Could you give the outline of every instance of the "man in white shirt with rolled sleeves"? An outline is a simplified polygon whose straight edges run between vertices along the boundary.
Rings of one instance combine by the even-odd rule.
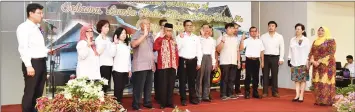
[[[22,61],[22,70],[24,78],[25,83],[24,94],[22,100],[22,108],[23,112],[35,112],[36,99],[42,96],[47,72],[46,59],[48,52],[53,53],[45,45],[44,38],[41,30],[40,29],[40,23],[43,18],[43,10],[42,12],[43,6],[36,3],[28,4],[26,9],[27,15],[27,20],[18,26],[16,33],[19,45],[18,48]]]
[[[265,57],[263,72],[263,96],[261,97],[266,97],[268,96],[268,92],[269,78],[270,71],[271,71],[272,95],[274,97],[279,97],[278,90],[278,77],[279,65],[283,64],[284,60],[284,40],[282,35],[276,32],[277,23],[275,21],[272,21],[268,22],[268,29],[269,31],[261,36],[260,38],[262,41],[264,45],[265,50],[264,53],[264,59]]]

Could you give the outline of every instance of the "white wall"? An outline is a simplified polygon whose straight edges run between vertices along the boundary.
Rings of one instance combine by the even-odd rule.
[[[355,32],[354,25],[354,2],[340,2],[342,3],[336,2],[308,2],[307,6],[308,10],[307,15],[307,25],[308,23],[307,31],[310,32],[312,28],[315,30],[315,35],[312,37],[313,41],[316,37],[318,28],[321,26],[325,26],[329,28],[332,35],[335,38],[337,46],[336,53],[336,59],[337,61],[341,61],[343,66],[346,62],[346,59],[345,59],[347,55],[353,55],[354,57],[354,30]]]
[[[260,33],[263,34],[267,32],[268,25],[266,24],[270,21],[274,21],[278,23],[277,32],[284,36],[285,49],[285,53],[284,58],[285,61],[284,64],[279,67],[278,82],[278,86],[281,88],[294,88],[294,83],[291,79],[290,73],[290,69],[287,65],[287,58],[289,43],[290,39],[294,36],[294,25],[298,23],[302,23],[303,24],[307,27],[307,2],[260,2],[260,10],[256,7],[254,6],[259,6],[259,4],[257,3],[252,3],[252,13],[253,11],[252,18],[252,25],[256,26],[260,26],[259,29],[260,29]],[[261,14],[256,15],[255,13],[259,13],[259,10]],[[259,17],[255,17],[258,16],[260,17],[260,19],[255,19]],[[260,24],[258,24],[259,22],[260,20]]]
[[[20,104],[22,99],[24,84],[24,80],[23,75],[21,71],[21,63],[19,53],[17,52],[17,48],[16,29],[19,24],[24,21],[24,8],[20,6],[22,6],[24,6],[24,2],[1,2],[1,26],[2,26],[0,39],[1,51],[0,49],[1,59],[1,103],[2,105],[15,104]],[[18,14],[10,14],[14,11],[19,12]],[[13,9],[14,10],[10,12],[5,11],[9,9]],[[18,6],[20,7],[18,7],[14,9],[13,7],[14,6]]]

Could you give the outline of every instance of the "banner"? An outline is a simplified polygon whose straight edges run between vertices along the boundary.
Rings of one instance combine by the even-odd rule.
[[[149,18],[151,22],[151,29],[153,33],[158,32],[160,27],[158,21],[164,18],[174,25],[174,31],[176,36],[183,31],[183,21],[188,19],[193,21],[194,29],[194,34],[198,35],[202,24],[207,23],[211,24],[213,27],[213,37],[216,39],[222,35],[225,32],[224,27],[225,23],[235,22],[242,26],[239,29],[238,35],[241,36],[244,31],[248,34],[249,27],[251,26],[251,2],[151,2],[147,1],[143,2],[114,2],[47,2],[45,6],[45,19],[46,23],[41,26],[45,33],[46,47],[68,45],[59,50],[57,54],[53,57],[55,62],[55,70],[56,86],[64,85],[68,80],[70,75],[76,73],[77,57],[76,46],[79,39],[80,29],[84,24],[90,24],[94,26],[94,37],[97,37],[99,33],[96,30],[95,26],[98,21],[103,19],[109,21],[111,25],[110,31],[108,36],[111,37],[116,28],[121,27],[126,28],[129,38],[139,29],[139,18],[144,16]],[[215,78],[213,86],[219,86],[220,72],[216,72]],[[49,60],[47,66],[49,67]],[[54,29],[51,31],[48,29]]]

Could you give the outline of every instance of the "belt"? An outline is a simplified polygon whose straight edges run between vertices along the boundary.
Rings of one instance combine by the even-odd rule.
[[[260,57],[247,57],[247,59],[256,60],[260,59],[258,58]]]
[[[47,60],[47,57],[42,57],[44,58],[30,58],[33,60]]]
[[[279,55],[266,55],[266,54],[263,56],[274,57],[279,57]]]
[[[180,57],[181,59],[188,60],[193,60],[198,58],[195,57],[190,59],[182,57]]]

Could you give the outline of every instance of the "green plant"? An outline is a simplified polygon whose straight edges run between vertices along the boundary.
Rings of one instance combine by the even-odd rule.
[[[107,112],[105,111],[113,112],[111,111],[118,112],[126,112],[126,108],[125,110],[122,105],[118,104],[115,97],[111,96],[104,96],[104,92],[102,90],[102,85],[107,85],[108,81],[106,79],[102,79],[97,81],[87,81],[90,80],[86,77],[82,77],[84,78],[79,78],[68,81],[67,85],[60,89],[62,89],[63,90],[52,99],[50,99],[47,97],[42,97],[37,99],[37,101],[36,108],[37,108],[39,112]]]
[[[351,84],[349,85],[347,86],[349,87],[337,88],[336,91],[337,96],[338,95],[342,95],[346,96],[349,92],[354,92],[355,90],[355,84]]]
[[[347,87],[341,88],[337,88],[336,93],[338,94],[335,97],[336,101],[337,100],[333,105],[333,107],[337,110],[335,111],[342,112],[355,112],[355,85],[353,84],[351,84]]]

